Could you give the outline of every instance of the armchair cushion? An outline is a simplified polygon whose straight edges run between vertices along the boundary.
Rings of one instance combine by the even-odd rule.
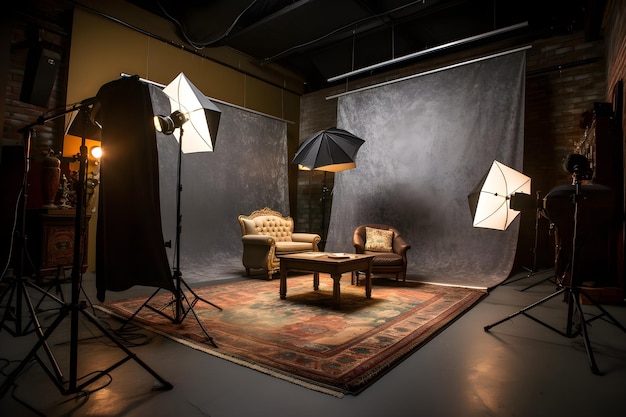
[[[382,252],[392,252],[393,230],[385,230],[376,228],[366,227],[366,231],[365,250],[369,251]]]

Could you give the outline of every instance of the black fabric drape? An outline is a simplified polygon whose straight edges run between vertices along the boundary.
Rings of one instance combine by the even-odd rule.
[[[97,95],[94,110],[96,120],[102,125],[102,142],[103,154],[100,167],[100,187],[96,244],[96,275],[97,299],[104,301],[106,291],[123,291],[135,285],[152,286],[174,291],[172,272],[167,258],[162,231],[159,192],[159,172],[156,136],[153,124],[153,110],[151,95],[163,94],[158,88],[142,82],[136,77],[125,77],[103,85]]]

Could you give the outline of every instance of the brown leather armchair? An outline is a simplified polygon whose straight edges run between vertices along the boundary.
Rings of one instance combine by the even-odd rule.
[[[353,235],[353,244],[357,254],[375,254],[372,263],[372,274],[385,275],[394,274],[397,282],[401,276],[403,282],[406,282],[407,257],[407,251],[411,247],[404,239],[399,231],[394,227],[388,225],[378,224],[363,224],[356,228]],[[367,228],[380,230],[389,240],[389,246],[383,245],[376,246],[367,242]],[[358,273],[353,275],[353,284],[358,284]]]

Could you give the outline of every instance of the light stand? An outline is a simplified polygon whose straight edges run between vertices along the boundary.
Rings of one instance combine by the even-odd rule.
[[[582,334],[588,359],[592,373],[597,375],[601,374],[596,363],[587,330],[587,324],[604,316],[608,318],[610,322],[626,333],[626,328],[619,323],[615,318],[575,283],[574,277],[577,242],[578,216],[580,193],[580,182],[578,170],[573,171],[575,190],[573,197],[574,211],[574,217],[571,260],[570,267],[570,276],[569,285],[563,285],[559,290],[548,296],[499,321],[484,327],[484,330],[487,332],[494,327],[519,315],[523,315],[543,326],[563,336],[571,338],[577,336],[580,332]],[[568,305],[566,329],[564,332],[544,322],[529,314],[528,311],[562,294],[565,295]],[[602,313],[586,320],[580,302],[581,296],[592,302]],[[578,331],[573,332],[575,312],[578,316]]]
[[[330,128],[317,132],[306,139],[300,144],[292,161],[293,164],[298,164],[299,168],[305,170],[313,170],[324,171],[321,202],[322,218],[321,225],[322,233],[320,245],[322,252],[325,248],[327,234],[326,217],[326,201],[329,196],[329,189],[326,184],[327,172],[331,172],[335,173],[354,168],[356,167],[356,156],[359,149],[365,141],[351,133],[342,129],[334,128]]]
[[[327,235],[326,220],[326,201],[328,197],[329,193],[329,189],[327,185],[327,171],[324,171],[324,174],[322,188],[321,206],[322,214],[321,227],[322,233],[320,245],[320,250],[324,251],[326,242]]]
[[[61,304],[59,315],[47,329],[44,333],[34,315],[33,319],[36,323],[39,340],[15,370],[10,373],[0,389],[0,397],[4,396],[14,382],[17,377],[33,358],[40,364],[45,372],[63,395],[75,394],[131,359],[135,361],[158,380],[162,385],[162,389],[172,389],[173,385],[158,375],[126,347],[110,332],[100,324],[96,317],[86,310],[86,303],[79,300],[82,277],[82,252],[83,248],[82,239],[86,222],[86,191],[87,151],[85,135],[83,135],[80,149],[79,164],[79,178],[77,184],[77,199],[75,217],[74,249],[71,282],[71,302],[67,304],[53,296],[47,294]],[[78,378],[78,323],[79,313],[96,327],[118,347],[125,352],[126,356],[104,370],[95,372],[93,376],[78,384],[84,378]],[[59,325],[69,316],[70,322],[70,332],[69,379],[64,377],[47,343],[50,336],[57,330]],[[53,369],[48,368],[37,352],[43,346]],[[62,114],[91,105],[91,101],[85,100],[78,106],[66,111]]]
[[[28,197],[28,175],[30,171],[30,152],[32,128],[58,116],[47,119],[40,117],[36,123],[27,126],[18,131],[24,135],[24,173],[17,205],[20,212],[20,226],[17,239],[14,234],[13,238],[19,252],[19,257],[14,274],[11,278],[11,282],[0,295],[0,303],[8,293],[9,294],[5,310],[0,323],[0,330],[5,329],[14,336],[21,336],[29,333],[30,324],[35,324],[35,331],[40,332],[40,328],[36,315],[36,309],[28,292],[29,287],[46,296],[47,292],[30,281],[24,274],[26,257],[30,260],[27,251],[26,220],[26,209]],[[25,306],[30,316],[30,320],[25,326],[22,322]],[[5,323],[12,318],[15,323],[15,329],[11,328]]]
[[[540,196],[540,192],[538,190],[536,193],[536,209],[535,220],[534,237],[533,258],[532,268],[526,268],[529,273],[526,278],[530,277],[537,272],[537,258],[538,238],[538,234],[539,220],[541,216]]]
[[[197,295],[184,280],[180,268],[180,240],[182,229],[181,200],[182,186],[181,171],[182,171],[183,137],[183,126],[187,119],[185,115],[178,111],[176,111],[167,117],[159,116],[155,116],[155,125],[156,129],[168,135],[172,134],[176,128],[180,128],[179,146],[177,160],[177,184],[176,207],[176,232],[174,246],[175,253],[174,257],[173,276],[175,283],[175,291],[172,300],[163,306],[156,308],[148,303],[162,290],[159,288],[129,317],[125,324],[132,320],[144,307],[147,308],[177,324],[181,324],[190,312],[191,312],[205,335],[213,346],[218,347],[201,322],[194,309],[199,300],[214,307],[221,311],[220,307]],[[167,314],[164,310],[168,307],[173,305],[174,315]],[[193,301],[190,301],[183,289],[183,285],[193,296]]]
[[[539,221],[543,215],[543,209],[541,205],[540,195],[540,191],[536,191],[535,221],[534,238],[534,246],[532,250],[533,256],[533,262],[531,268],[524,267],[529,273],[525,276],[510,280],[505,281],[502,285],[506,285],[525,279],[529,278],[539,273],[537,266],[538,237],[539,227]],[[551,281],[554,275],[551,275],[543,279],[520,290],[521,291],[525,291],[534,287],[546,281]],[[512,198],[511,205],[514,205]]]

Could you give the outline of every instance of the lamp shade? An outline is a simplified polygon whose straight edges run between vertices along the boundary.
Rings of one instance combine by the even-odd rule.
[[[92,148],[96,146],[100,146],[102,131],[101,126],[92,119],[93,106],[90,104],[81,107],[77,112],[73,112],[66,129],[64,137],[62,154],[65,156],[73,156],[79,153],[83,137],[85,140],[85,144],[88,148]]]
[[[86,106],[79,109],[79,111],[73,114],[71,118],[65,133],[67,135],[99,141],[101,140],[101,128],[95,122],[91,120],[91,107]]]

